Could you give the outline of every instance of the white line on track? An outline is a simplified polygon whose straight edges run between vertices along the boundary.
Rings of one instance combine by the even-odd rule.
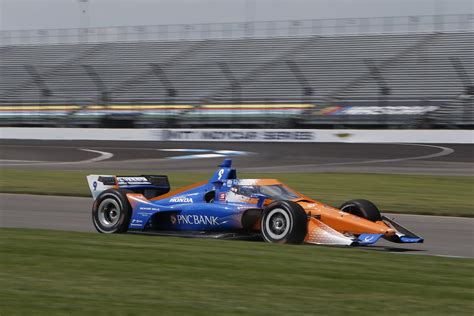
[[[243,156],[253,154],[253,153],[245,151],[225,150],[201,149],[157,149],[158,151],[169,152],[190,153],[194,153],[190,155],[175,156],[167,157],[164,159],[179,160],[194,159],[213,158],[217,158],[235,156]]]
[[[114,155],[114,154],[107,152],[100,151],[96,150],[88,149],[81,149],[79,150],[96,153],[100,154],[100,156],[90,159],[77,162],[75,163],[87,163],[96,162],[109,159],[113,157]]]
[[[441,151],[433,154],[420,156],[408,157],[402,158],[384,159],[374,160],[370,160],[351,162],[344,162],[334,163],[320,164],[320,166],[346,165],[357,164],[363,164],[393,162],[397,162],[411,160],[417,160],[431,158],[439,157],[448,155],[454,152],[454,150],[450,148],[441,146],[429,145],[421,144],[417,144],[397,143],[396,145],[427,147],[441,149]]]
[[[14,160],[0,159],[0,164],[3,163],[44,163],[45,161],[28,160]]]
[[[31,161],[23,160],[22,163],[9,163],[3,164],[4,161],[0,161],[0,164],[2,164],[6,166],[14,166],[37,165],[54,165],[77,164],[84,164],[102,161],[105,160],[112,158],[114,156],[112,153],[101,151],[89,149],[80,149],[78,150],[99,154],[99,156],[92,158],[84,160],[67,162],[59,162],[55,161],[45,162]]]
[[[156,150],[167,152],[193,152],[198,153],[214,151],[211,149],[158,149]]]
[[[432,148],[441,149],[441,151],[433,154],[420,156],[402,158],[388,159],[373,160],[358,162],[361,163],[367,163],[388,162],[395,162],[409,160],[417,160],[431,158],[439,157],[448,155],[454,152],[454,150],[450,148],[441,146],[440,146],[421,144],[398,143],[397,143],[397,145],[411,146],[426,147]]]
[[[345,165],[364,164],[379,163],[392,162],[396,162],[412,160],[419,160],[423,159],[434,158],[448,155],[453,153],[454,149],[446,147],[440,146],[422,144],[400,143],[392,143],[395,145],[411,146],[428,147],[432,148],[441,149],[441,151],[433,154],[427,155],[410,157],[389,159],[370,160],[347,162],[341,162],[318,164],[311,164],[295,165],[291,165],[291,167],[321,167],[332,166]],[[264,169],[271,169],[284,167],[288,167],[288,165],[284,166],[261,167],[249,168],[245,168],[246,170],[255,169],[263,170]]]
[[[291,167],[319,167],[332,166],[347,165],[364,164],[377,163],[396,162],[412,160],[418,160],[445,156],[453,153],[454,149],[446,147],[433,145],[404,143],[392,143],[392,145],[413,146],[433,148],[442,150],[441,151],[428,155],[400,158],[386,159],[345,162],[339,162],[320,164],[311,164],[291,165]],[[95,158],[82,161],[70,162],[48,162],[28,161],[12,163],[3,163],[7,161],[0,161],[0,165],[9,166],[34,165],[71,164],[79,164],[95,162],[109,159],[114,156],[112,153],[89,149],[80,149],[80,150],[98,153],[101,155]],[[145,148],[113,147],[108,148],[109,149],[140,150],[148,150],[153,151],[157,150],[167,152],[183,152],[188,151],[196,153],[202,153],[209,150],[207,149],[167,149]],[[251,152],[244,152],[220,150],[210,150],[210,151],[223,156],[191,157],[199,155],[190,155],[185,158],[214,158],[228,156],[234,156],[249,154],[255,154]],[[248,170],[256,169],[261,170],[288,167],[288,165],[282,166],[256,167],[244,168]],[[18,145],[2,145],[2,147],[32,147],[34,146]],[[69,148],[74,149],[77,147],[59,146],[45,146],[49,148]],[[174,158],[170,157],[166,158],[167,159]],[[232,152],[235,154],[228,154]]]

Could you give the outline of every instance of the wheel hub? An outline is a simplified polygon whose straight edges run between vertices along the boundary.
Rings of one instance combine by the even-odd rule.
[[[262,223],[262,228],[264,236],[269,239],[273,242],[280,242],[286,238],[291,231],[292,224],[292,220],[290,215],[288,211],[281,207],[277,207],[272,209],[266,214]]]
[[[276,234],[277,235],[281,234],[285,229],[286,225],[286,221],[284,217],[280,214],[278,214],[271,218],[272,223],[271,228],[272,232]]]
[[[101,225],[105,227],[109,228],[117,224],[119,220],[120,214],[120,206],[116,200],[111,198],[103,200],[100,204],[98,210],[98,219]]]

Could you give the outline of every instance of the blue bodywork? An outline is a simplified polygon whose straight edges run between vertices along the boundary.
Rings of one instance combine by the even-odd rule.
[[[227,193],[233,185],[237,183],[236,170],[231,168],[231,160],[225,160],[207,183],[192,188],[181,192],[175,195],[150,200],[144,199],[130,199],[133,210],[132,217],[130,222],[129,229],[134,230],[141,230],[145,229],[152,224],[152,218],[160,216],[160,221],[153,223],[155,229],[164,230],[218,231],[222,231],[242,229],[242,214],[249,209],[257,209],[258,205],[236,202],[229,202],[219,198]],[[125,186],[121,186],[126,189],[130,187]],[[212,203],[208,202],[212,199]]]
[[[357,244],[360,245],[368,245],[376,243],[383,235],[381,234],[362,234],[358,236]]]

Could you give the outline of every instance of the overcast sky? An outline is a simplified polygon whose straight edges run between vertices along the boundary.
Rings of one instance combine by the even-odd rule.
[[[474,0],[91,0],[85,5],[79,2],[88,0],[0,0],[0,29],[6,30],[19,29],[66,28],[76,28],[87,23],[90,27],[103,26],[172,24],[226,22],[236,22],[250,20],[262,21],[267,20],[312,19],[350,17],[429,15],[439,12],[444,14],[473,13]]]

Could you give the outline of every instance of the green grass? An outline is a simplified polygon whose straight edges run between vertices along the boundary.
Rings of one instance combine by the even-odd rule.
[[[474,217],[474,183],[472,177],[434,176],[371,174],[307,173],[265,174],[238,174],[242,178],[276,178],[286,183],[295,189],[309,196],[335,206],[341,205],[344,201],[356,198],[364,198],[374,201],[384,212],[410,213],[442,215],[450,215]],[[86,174],[115,174],[110,171],[93,172],[65,171],[30,171],[5,169],[1,171],[0,184],[0,192],[82,196],[89,196],[89,192],[85,178]],[[201,173],[168,173],[173,188],[199,181],[208,179],[211,174]],[[137,171],[124,172],[120,174],[137,174]]]
[[[474,294],[473,279],[474,260],[376,252],[366,250],[268,244],[264,243],[127,235],[108,235],[37,230],[0,229],[0,315],[100,314],[199,315],[321,315],[334,314],[357,315],[393,315],[397,314],[424,315],[472,315]]]

